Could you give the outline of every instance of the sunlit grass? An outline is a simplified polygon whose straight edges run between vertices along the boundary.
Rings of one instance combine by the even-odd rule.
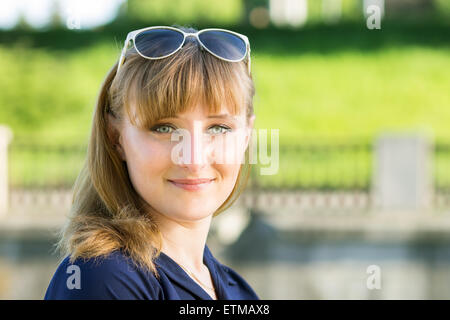
[[[334,55],[323,56],[315,54],[279,58],[261,55],[255,57],[255,79],[258,90],[256,102],[257,125],[262,128],[279,128],[281,141],[289,145],[321,138],[336,140],[358,140],[371,141],[380,133],[386,131],[423,131],[441,140],[450,139],[450,132],[448,122],[450,118],[450,96],[448,92],[450,81],[447,71],[450,67],[450,50],[435,50],[423,48],[410,48],[387,50],[369,54],[358,52],[345,52]]]

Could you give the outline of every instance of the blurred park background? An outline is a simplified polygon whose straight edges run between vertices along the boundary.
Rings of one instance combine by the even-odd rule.
[[[235,206],[215,219],[208,242],[217,257],[243,275],[263,299],[450,299],[450,66],[450,0],[205,0],[139,1],[3,0],[0,4],[0,147],[0,299],[41,299],[60,259],[52,252],[57,230],[61,227],[71,203],[71,188],[84,160],[96,97],[105,75],[118,58],[128,31],[148,26],[180,24],[200,29],[213,27],[230,29],[247,35],[251,43],[252,71],[256,89],[255,104],[256,128],[262,128],[271,130],[279,129],[279,172],[275,175],[260,175],[260,164],[254,166],[249,186]],[[381,9],[381,29],[369,29],[370,5]],[[379,275],[382,284],[375,288],[371,281]],[[369,273],[374,265],[379,272]]]

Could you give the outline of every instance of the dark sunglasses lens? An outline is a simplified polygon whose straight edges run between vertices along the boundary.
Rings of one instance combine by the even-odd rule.
[[[179,48],[182,43],[184,38],[183,34],[174,30],[164,29],[152,29],[139,33],[135,38],[135,46],[140,53],[145,56],[151,58],[157,58],[162,57],[174,52],[175,50]]]
[[[244,58],[246,53],[246,44],[244,40],[234,34],[222,31],[204,31],[199,36],[200,41],[212,52],[218,56],[230,60],[240,60]]]

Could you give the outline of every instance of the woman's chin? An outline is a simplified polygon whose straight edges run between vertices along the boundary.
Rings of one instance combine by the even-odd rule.
[[[197,210],[186,210],[186,209],[176,212],[172,213],[172,217],[180,221],[189,222],[197,221],[205,219],[213,215],[213,211],[202,211],[205,210],[199,211],[197,206]]]

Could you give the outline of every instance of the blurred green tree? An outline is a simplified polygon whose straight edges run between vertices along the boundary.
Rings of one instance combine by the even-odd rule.
[[[243,0],[243,12],[241,22],[245,24],[249,24],[249,19],[251,12],[253,9],[261,7],[269,9],[269,0]]]
[[[448,0],[434,0],[435,8],[436,11],[438,16],[442,18],[446,18],[448,22],[448,20],[450,17],[450,1]]]
[[[143,21],[149,23],[154,22],[170,24],[203,24],[207,23],[222,24],[239,24],[242,18],[243,4],[241,0],[230,0],[226,1],[218,0],[193,0],[189,1],[177,0],[154,0],[150,1],[132,0],[128,0],[128,18]]]
[[[21,30],[30,30],[34,28],[29,24],[29,23],[26,18],[25,14],[22,12],[20,12],[17,20],[15,28]]]
[[[52,2],[51,8],[51,12],[49,22],[49,24],[48,24],[50,28],[60,28],[65,25],[65,24],[62,17],[61,16],[61,8],[60,1],[54,0]]]

